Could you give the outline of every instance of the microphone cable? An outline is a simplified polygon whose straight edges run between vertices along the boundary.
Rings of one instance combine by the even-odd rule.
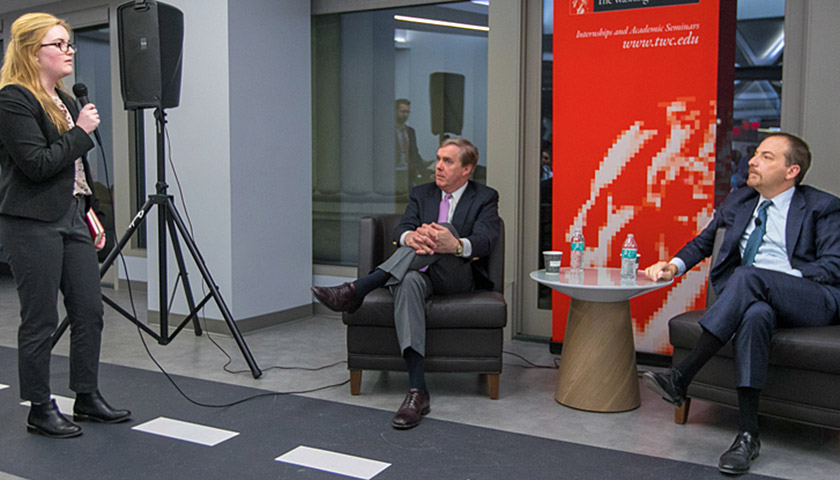
[[[226,408],[263,397],[313,393],[331,388],[339,387],[349,383],[349,379],[342,382],[304,390],[272,392],[257,394],[224,404],[211,404],[198,401],[190,397],[177,383],[159,362],[149,348],[141,329],[137,326],[138,335],[147,355],[177,391],[189,402],[198,406],[210,408]],[[116,236],[116,217],[114,197],[104,147],[97,134],[97,143],[102,161],[105,184],[112,207],[112,215],[114,222],[114,232]],[[169,150],[169,162],[175,177],[181,200],[190,228],[190,236],[194,237],[192,224],[187,211],[182,188],[171,155],[171,145],[168,128],[164,127],[164,132]],[[122,251],[118,253],[125,274],[130,306],[135,319],[138,318],[128,267]],[[212,337],[206,327],[206,317],[200,316],[204,324],[204,328],[208,339],[214,345],[227,357],[227,363],[223,366],[223,370],[231,374],[246,373],[250,370],[234,371],[227,368],[232,362],[231,356]],[[329,368],[347,362],[340,361],[332,364],[319,367],[287,367],[278,365],[262,369],[264,371],[275,369],[317,371]],[[173,289],[170,302],[174,299],[174,294],[177,287],[177,282]],[[204,284],[202,280],[202,291],[204,291]]]
[[[184,391],[154,356],[149,347],[144,337],[141,329],[137,326],[137,331],[146,352],[149,357],[172,385],[187,401],[198,406],[213,408],[226,408],[263,397],[277,396],[312,393],[349,384],[349,379],[342,382],[303,390],[272,392],[268,392],[252,395],[232,402],[221,404],[212,404],[199,401],[194,399]],[[181,201],[190,230],[189,234],[194,239],[193,227],[184,199],[184,195],[171,152],[171,142],[168,129],[164,123],[163,131],[166,138],[168,151],[168,161],[175,178]],[[224,349],[210,334],[206,326],[206,316],[198,315],[204,325],[204,331],[209,341],[227,357],[227,361],[223,367],[224,371],[232,374],[245,373],[250,370],[235,371],[227,368],[232,362],[232,358]],[[278,365],[262,369],[265,371],[273,369],[294,370],[317,371],[332,367],[347,362],[341,361],[319,367],[288,367]],[[137,318],[136,310],[127,265],[120,251],[128,286],[129,298],[133,315]],[[204,283],[203,278],[201,284],[204,293]],[[174,299],[174,291],[170,302]]]
[[[195,236],[193,227],[187,206],[184,200],[184,194],[174,162],[171,155],[171,140],[169,134],[168,128],[164,127],[164,132],[166,139],[169,154],[168,161],[174,176],[186,222],[188,224],[190,237],[195,241]],[[250,373],[250,370],[231,370],[227,367],[233,362],[232,358],[221,345],[216,342],[209,333],[206,324],[207,320],[205,315],[198,315],[204,325],[204,330],[208,333],[207,337],[209,341],[215,345],[228,360],[222,367],[224,371],[233,374]],[[319,367],[305,367],[293,366],[293,367],[277,365],[262,369],[265,371],[274,369],[289,370],[318,371],[338,365],[347,362],[344,360]],[[205,285],[202,280],[201,285],[203,295],[206,295]],[[337,386],[347,384],[346,380],[344,383],[335,385]],[[202,307],[202,312],[207,307]]]

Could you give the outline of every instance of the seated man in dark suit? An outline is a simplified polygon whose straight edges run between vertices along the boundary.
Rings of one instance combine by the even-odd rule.
[[[434,182],[417,186],[411,190],[408,207],[394,233],[394,239],[400,246],[392,256],[366,277],[335,287],[313,287],[312,291],[319,301],[334,311],[355,312],[361,305],[366,294],[378,288],[389,286],[394,297],[394,317],[398,339],[408,369],[410,390],[392,421],[394,428],[403,429],[415,427],[430,410],[430,399],[424,379],[425,332],[425,300],[432,295],[449,295],[469,292],[477,288],[492,288],[485,264],[498,239],[501,224],[498,215],[498,193],[491,188],[469,180],[478,160],[478,151],[472,142],[458,138],[444,141],[438,150]]]
[[[716,229],[723,227],[726,231],[717,260],[710,273],[710,281],[718,298],[701,318],[702,333],[695,347],[684,361],[664,374],[648,372],[644,375],[645,384],[673,405],[680,406],[685,400],[686,388],[700,368],[729,340],[733,338],[739,410],[739,432],[733,444],[720,458],[719,469],[725,473],[744,474],[759,454],[758,421],[758,402],[767,374],[771,341],[775,328],[811,327],[837,324],[840,301],[840,199],[830,194],[800,184],[811,163],[811,155],[807,144],[795,135],[780,133],[768,136],[759,146],[749,163],[747,187],[731,192],[710,223],[700,234],[685,245],[670,262],[659,262],[645,269],[650,279],[669,279],[684,272],[712,254]]]

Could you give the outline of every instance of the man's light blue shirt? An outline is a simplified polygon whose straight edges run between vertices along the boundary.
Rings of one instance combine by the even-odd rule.
[[[802,272],[793,268],[787,255],[786,242],[786,223],[790,204],[796,187],[792,187],[770,199],[760,196],[749,222],[739,242],[739,249],[742,257],[749,237],[756,227],[755,223],[760,205],[766,200],[772,200],[767,209],[767,220],[766,231],[754,260],[753,265],[760,268],[777,271],[802,278]],[[677,268],[677,276],[682,275],[686,269],[684,261],[678,257],[674,257],[671,261]]]

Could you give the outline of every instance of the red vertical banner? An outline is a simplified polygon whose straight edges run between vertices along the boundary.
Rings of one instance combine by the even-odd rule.
[[[666,260],[706,225],[713,215],[718,84],[719,0],[554,0],[553,135],[554,162],[553,221],[553,248],[567,252],[574,229],[581,228],[586,240],[585,266],[620,267],[620,248],[628,233],[636,237],[641,268],[661,259]],[[667,332],[667,320],[680,312],[704,306],[707,263],[679,278],[671,287],[631,300],[637,351],[671,353]],[[562,343],[569,303],[567,296],[554,292],[553,341]]]

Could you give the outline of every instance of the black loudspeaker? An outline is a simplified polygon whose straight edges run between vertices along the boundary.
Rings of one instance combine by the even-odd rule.
[[[433,134],[438,135],[449,133],[457,135],[461,134],[463,124],[464,92],[465,79],[464,75],[444,72],[433,72],[430,76],[429,85],[431,120],[431,129]]]
[[[117,18],[119,49],[119,59],[122,97],[127,110],[147,108],[169,108],[178,106],[180,97],[183,39],[184,31],[183,14],[179,9],[160,2],[139,0],[120,5],[117,10]]]

